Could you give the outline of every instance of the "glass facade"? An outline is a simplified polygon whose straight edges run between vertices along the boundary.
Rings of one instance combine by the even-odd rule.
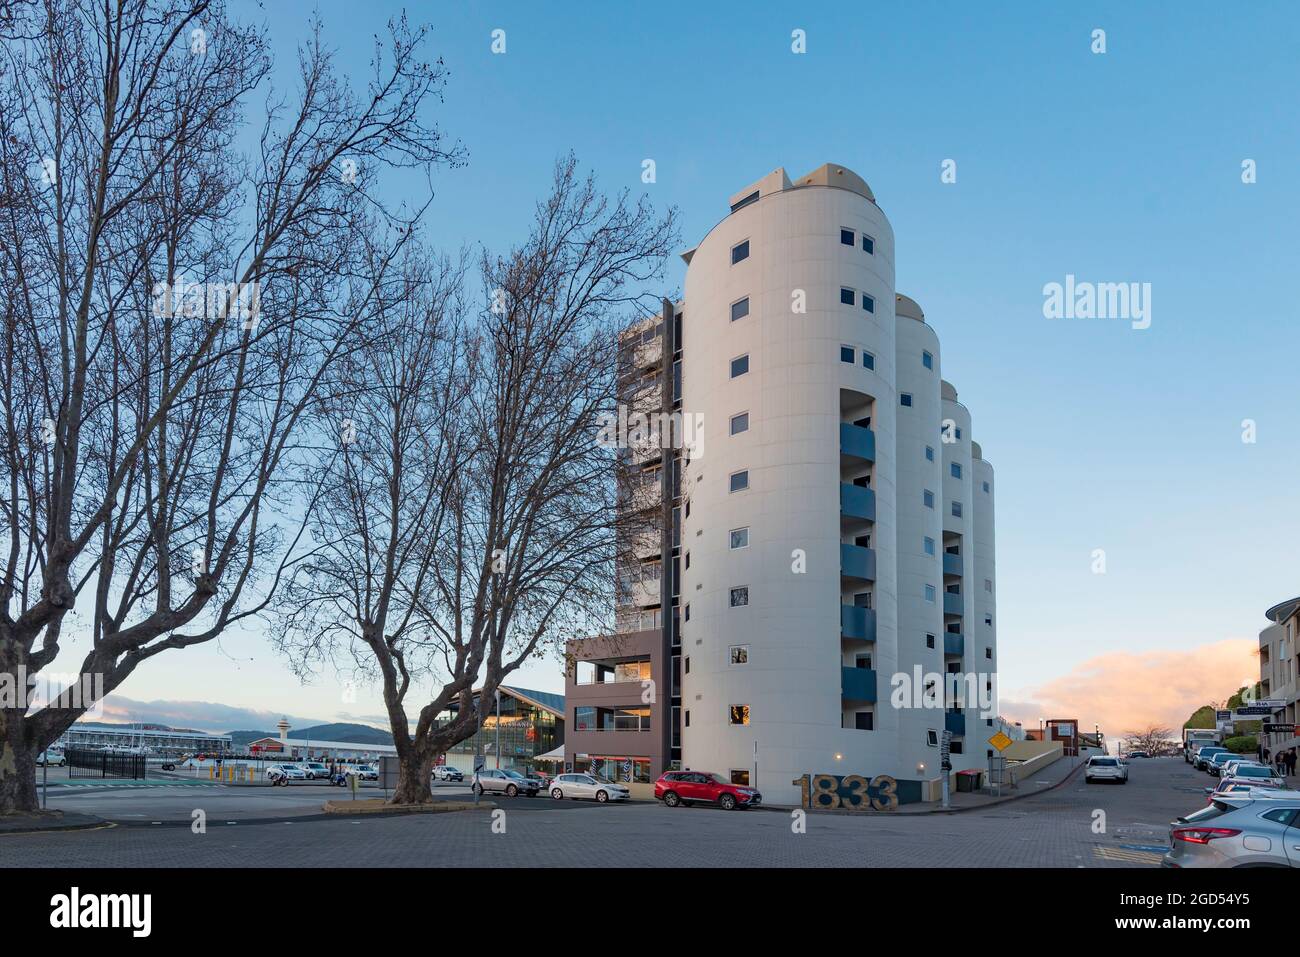
[[[576,756],[574,771],[589,773],[598,778],[618,783],[653,783],[649,758],[623,755],[598,756],[581,754]]]
[[[452,754],[467,756],[483,753],[489,766],[496,766],[498,738],[500,743],[500,766],[504,768],[531,767],[534,757],[548,752],[563,744],[563,721],[548,710],[514,697],[503,690],[500,696],[500,708],[499,719],[495,707],[486,718],[482,727],[472,736],[451,749]]]

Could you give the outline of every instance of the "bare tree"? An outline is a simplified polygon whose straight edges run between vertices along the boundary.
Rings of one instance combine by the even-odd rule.
[[[1169,752],[1172,742],[1177,741],[1177,736],[1171,728],[1150,725],[1145,730],[1129,733],[1127,737],[1127,746],[1129,751],[1142,750],[1154,756],[1162,755]]]
[[[269,81],[270,57],[261,30],[231,21],[220,0],[49,0],[21,8],[0,34],[0,151],[0,270],[5,286],[0,424],[3,440],[0,608],[0,813],[35,809],[34,757],[92,704],[153,656],[210,640],[265,605],[276,587],[278,562],[295,540],[293,465],[302,458],[320,380],[362,340],[370,295],[352,271],[366,221],[409,221],[419,210],[386,210],[374,195],[375,174],[384,166],[428,166],[459,159],[421,114],[445,83],[443,66],[419,59],[423,33],[399,21],[376,52],[367,89],[355,92],[338,79],[317,30],[298,55],[300,93],[291,107],[273,90],[257,108],[265,118],[252,157],[238,151],[245,102]],[[69,686],[34,708],[28,692],[64,648],[81,658]]]
[[[616,507],[619,472],[627,459],[598,441],[603,420],[616,409],[617,334],[632,313],[659,301],[651,290],[676,239],[673,212],[659,219],[646,202],[602,196],[569,156],[557,165],[552,193],[538,208],[528,241],[505,257],[483,256],[480,268],[485,304],[477,316],[464,315],[461,267],[444,262],[422,270],[408,264],[398,281],[376,280],[375,287],[393,293],[356,375],[338,376],[333,391],[358,407],[356,443],[322,457],[318,467],[327,488],[310,521],[313,538],[277,606],[279,642],[301,668],[346,657],[378,674],[401,768],[394,803],[429,802],[431,769],[437,757],[481,728],[500,683],[530,657],[612,618],[614,572],[630,518]]]

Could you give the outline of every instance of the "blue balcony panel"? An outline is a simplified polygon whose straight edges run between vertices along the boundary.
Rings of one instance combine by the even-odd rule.
[[[841,573],[843,577],[868,581],[875,581],[876,575],[876,557],[873,549],[855,545],[841,543]]]
[[[842,637],[867,641],[876,641],[876,613],[874,609],[841,605],[841,621]]]
[[[944,592],[944,614],[964,615],[964,599],[962,595]]]
[[[964,655],[964,636],[959,633],[949,633],[945,632],[943,636],[944,640],[944,654],[960,656]]]
[[[943,556],[943,570],[944,574],[961,576],[964,572],[963,565],[963,559],[961,555],[954,555],[945,552]]]
[[[953,736],[965,735],[965,717],[963,713],[959,711],[949,711],[945,713],[945,727]]]
[[[840,423],[840,442],[842,454],[850,456],[868,462],[875,462],[875,434],[871,429],[849,423]]]
[[[855,667],[842,667],[842,697],[847,700],[874,703],[877,698],[876,686],[877,682],[877,674],[875,670]]]
[[[850,483],[840,483],[840,505],[842,516],[869,521],[875,521],[876,515],[876,502],[874,490],[854,485]]]

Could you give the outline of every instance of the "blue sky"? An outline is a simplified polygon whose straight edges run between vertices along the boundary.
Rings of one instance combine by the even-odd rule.
[[[1195,648],[1230,638],[1255,639],[1265,607],[1300,592],[1296,495],[1300,466],[1295,217],[1300,205],[1300,129],[1294,115],[1300,23],[1285,5],[1140,4],[998,5],[955,3],[792,4],[760,3],[557,4],[409,3],[410,17],[433,24],[432,47],[452,71],[445,101],[432,116],[469,150],[466,168],[437,174],[428,228],[434,243],[502,247],[521,238],[556,157],[571,148],[609,191],[627,187],[679,208],[685,249],[722,217],[730,194],[780,165],[793,176],[833,160],[867,178],[896,232],[897,288],[919,300],[942,340],[944,373],[973,413],[975,437],[996,469],[1001,688],[1019,701],[1098,654],[1166,653],[1177,667],[1195,667]],[[191,698],[319,716],[379,714],[378,700],[363,687],[357,703],[340,704],[336,679],[301,688],[256,636],[235,635],[216,645],[158,657],[121,689],[134,700]],[[373,38],[400,3],[235,3],[235,15],[267,22],[284,81],[314,8],[343,71],[363,83]],[[1083,280],[1152,283],[1152,327],[1135,331],[1123,320],[1045,320],[1042,287],[1069,274]],[[557,664],[527,668],[516,684],[561,691]],[[806,30],[807,54],[791,53],[791,30]],[[674,260],[667,294],[680,290],[685,266]],[[506,30],[506,54],[491,53],[491,30]],[[1241,183],[1241,162],[1257,162],[1258,183]],[[1106,30],[1106,54],[1089,50],[1094,28]],[[1106,549],[1107,574],[1090,571],[1095,548]],[[944,159],[957,162],[957,183],[939,181]],[[645,158],[656,160],[657,183],[640,183]],[[1257,422],[1258,442],[1240,441],[1245,418]],[[394,196],[419,184],[398,179],[386,184]],[[1248,655],[1228,685],[1253,673]]]

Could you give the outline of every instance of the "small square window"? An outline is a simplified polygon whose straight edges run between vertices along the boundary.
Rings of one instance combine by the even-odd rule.
[[[734,726],[748,725],[750,722],[750,709],[748,705],[729,705],[729,723]]]
[[[730,647],[729,652],[730,664],[735,665],[740,665],[747,664],[748,660],[748,645],[735,645]]]
[[[900,393],[900,404],[905,407],[911,407],[913,404],[913,396],[909,393]]]
[[[951,513],[953,517],[962,517],[962,504],[958,501],[953,501],[951,504]]]
[[[749,544],[749,527],[743,527],[731,530],[729,534],[729,545],[732,550],[747,548]]]
[[[862,354],[862,363],[865,368],[874,370],[874,355],[864,350]]]
[[[925,456],[927,461],[934,461],[934,448],[927,446],[925,450]]]
[[[730,365],[730,377],[733,379],[748,373],[749,369],[749,356],[746,354],[731,360]]]
[[[690,603],[686,603],[683,608],[683,621],[688,622],[690,621],[691,609]]]
[[[926,647],[929,649],[934,649],[936,642],[936,638],[934,634],[926,634]]]
[[[993,589],[992,581],[986,578],[984,581],[984,591],[991,593]]]
[[[749,241],[746,240],[732,247],[731,254],[731,261],[733,265],[738,263],[748,258],[750,252]]]
[[[986,626],[992,626],[992,614],[986,614],[985,618],[985,622]]]
[[[955,427],[955,438],[959,441],[962,437],[962,433],[960,427]]]
[[[929,490],[923,490],[923,503],[926,508],[934,508],[934,493]]]
[[[933,355],[927,351],[923,351],[922,358],[923,366],[927,369],[933,369]]]
[[[691,555],[690,551],[686,551],[684,559],[684,564],[686,569],[689,570],[691,566]]]
[[[927,745],[931,747],[938,747],[938,732],[934,729],[927,729],[926,736]]]
[[[991,660],[992,658],[992,649],[986,647],[985,651],[986,653],[986,659]]]
[[[841,287],[840,294],[840,300],[842,304],[853,306],[856,300],[856,295],[853,289],[845,287]]]
[[[863,233],[862,238],[862,249],[869,254],[874,254],[874,239]]]
[[[749,591],[748,586],[741,586],[730,589],[730,607],[742,607],[748,605]]]
[[[750,301],[747,296],[733,303],[730,308],[730,319],[734,322],[749,315],[750,311]]]
[[[841,243],[851,247],[855,245],[855,235],[853,230],[847,229],[841,229],[840,236]]]
[[[734,492],[748,489],[749,485],[748,470],[742,470],[731,474],[729,482],[729,491]]]
[[[950,464],[950,473],[954,478],[961,479],[962,475],[961,464],[954,462]]]
[[[856,360],[854,347],[841,345],[840,350],[840,361],[850,364],[855,364]]]
[[[986,481],[982,483],[982,489],[984,493],[989,493],[990,489],[990,484]]]
[[[862,306],[864,310],[874,314],[874,298],[863,292],[862,299]]]
[[[736,435],[748,431],[749,427],[749,417],[747,412],[743,412],[731,417],[729,421],[729,429],[730,435]]]
[[[924,539],[923,545],[925,554],[933,556],[936,554],[936,544],[933,538],[926,536]]]
[[[855,729],[870,731],[874,729],[874,714],[871,712],[855,712]]]
[[[924,587],[924,597],[926,602],[933,604],[936,600],[936,591],[935,586],[927,583]]]

